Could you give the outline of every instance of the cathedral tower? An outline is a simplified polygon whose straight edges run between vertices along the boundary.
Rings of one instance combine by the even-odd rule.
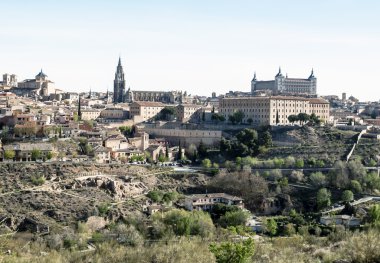
[[[124,102],[125,88],[126,81],[125,80],[124,75],[123,68],[121,64],[121,60],[119,56],[119,60],[117,68],[115,75],[114,84],[114,103],[119,103]]]

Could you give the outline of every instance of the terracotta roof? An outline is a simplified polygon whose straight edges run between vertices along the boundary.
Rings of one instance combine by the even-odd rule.
[[[329,104],[329,102],[322,98],[310,98],[309,101],[311,104]]]
[[[164,104],[160,102],[156,102],[142,101],[136,101],[131,104],[138,104],[140,106],[155,107],[165,107],[165,104]]]

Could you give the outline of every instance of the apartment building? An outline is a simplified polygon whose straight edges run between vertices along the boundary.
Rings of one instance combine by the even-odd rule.
[[[230,195],[223,193],[213,193],[209,194],[195,194],[188,196],[185,197],[185,200],[184,205],[186,209],[191,211],[193,210],[197,210],[210,211],[216,204],[220,204],[231,205],[236,206],[240,208],[244,208],[244,206],[243,199],[239,197]]]
[[[160,102],[159,102],[138,101],[137,101],[130,104],[130,115],[132,119],[136,122],[141,122],[152,118],[156,116],[165,106],[166,105]]]
[[[291,115],[297,115],[301,113],[311,114],[314,113],[319,117],[322,122],[327,122],[329,119],[329,103],[323,99],[319,98],[308,98],[288,96],[272,96],[270,97],[228,97],[220,99],[220,106],[219,113],[223,114],[226,119],[235,112],[241,110],[244,114],[243,123],[248,123],[252,122],[253,125],[286,125],[290,124],[287,118]]]
[[[186,122],[193,118],[197,119],[198,117],[199,119],[201,114],[200,114],[202,107],[201,105],[191,104],[181,104],[177,106],[177,120],[182,122]]]

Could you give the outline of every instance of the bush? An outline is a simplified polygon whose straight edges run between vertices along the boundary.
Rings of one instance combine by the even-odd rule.
[[[160,191],[153,190],[153,191],[148,192],[147,197],[149,197],[153,202],[157,202],[157,203],[162,201],[163,195],[164,194]]]
[[[36,185],[37,186],[43,185],[45,182],[45,177],[43,176],[31,176],[31,180],[32,184]]]
[[[348,239],[344,246],[342,246],[342,254],[351,262],[363,263],[372,262],[379,262],[380,256],[380,236],[379,231],[373,230],[375,229],[371,229],[367,232],[359,232],[361,233],[356,232],[353,236]]]
[[[233,243],[231,242],[225,242],[218,245],[214,243],[209,246],[210,251],[214,254],[217,263],[243,263],[248,261],[248,259],[252,257],[255,249],[253,240],[250,238],[242,242]]]
[[[343,202],[347,203],[353,200],[354,200],[354,196],[352,192],[353,191],[348,190],[344,190],[346,191],[343,191],[342,196],[341,198]]]
[[[316,187],[320,187],[325,185],[326,183],[326,177],[323,173],[319,172],[314,172],[316,173],[312,173],[309,178],[311,184]]]
[[[318,191],[317,196],[317,203],[318,209],[326,208],[327,207],[331,205],[331,199],[330,201],[331,195],[330,190],[329,192],[326,188],[322,188]]]
[[[115,228],[113,232],[117,234],[118,236],[117,240],[119,243],[123,243],[132,246],[140,246],[144,243],[144,239],[143,237],[137,229],[132,225],[126,226],[128,225],[122,224],[118,224]]]
[[[300,169],[301,168],[305,167],[304,166],[304,160],[302,159],[297,159],[295,163],[295,167]]]
[[[299,182],[303,181],[304,175],[302,171],[294,170],[293,170],[290,175],[289,178],[292,182]]]
[[[240,209],[238,211],[234,211],[226,212],[226,214],[220,217],[219,224],[224,227],[233,226],[245,225],[245,224],[248,219],[250,215],[249,213]]]
[[[296,230],[293,224],[289,223],[285,225],[284,228],[284,234],[288,236],[291,236],[296,234]]]
[[[356,180],[351,180],[350,185],[350,189],[355,193],[360,193],[362,192],[362,188],[360,182],[359,182]]]
[[[104,215],[108,214],[109,208],[110,210],[109,204],[105,203],[102,203],[98,205],[97,208],[99,212],[100,217],[101,216],[106,216]]]
[[[154,221],[160,221],[164,223],[169,229],[166,230],[166,232],[171,230],[177,235],[184,236],[195,235],[199,235],[203,237],[209,236],[213,234],[215,229],[214,225],[209,214],[205,212],[201,211],[192,211],[190,212],[183,210],[174,209],[161,215],[154,216]]]

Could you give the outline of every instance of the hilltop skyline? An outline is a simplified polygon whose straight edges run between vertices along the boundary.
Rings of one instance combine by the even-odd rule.
[[[318,95],[340,95],[345,92],[362,100],[380,100],[380,90],[376,85],[377,61],[380,57],[377,47],[380,41],[377,15],[380,5],[374,1],[364,1],[359,4],[354,1],[320,1],[312,5],[297,1],[282,3],[278,1],[241,1],[234,3],[223,1],[194,2],[187,4],[165,1],[158,3],[151,1],[140,3],[114,1],[107,3],[100,1],[90,1],[55,3],[44,1],[17,1],[0,4],[1,8],[10,12],[3,12],[2,29],[2,43],[3,49],[0,73],[16,73],[20,80],[33,77],[42,69],[56,84],[57,88],[69,91],[101,91],[112,90],[114,76],[119,56],[123,64],[127,86],[135,90],[182,90],[194,94],[210,96],[213,91],[220,95],[231,90],[250,91],[250,82],[255,71],[259,80],[271,80],[281,66],[283,73],[293,77],[307,78],[313,68],[318,81]]]

